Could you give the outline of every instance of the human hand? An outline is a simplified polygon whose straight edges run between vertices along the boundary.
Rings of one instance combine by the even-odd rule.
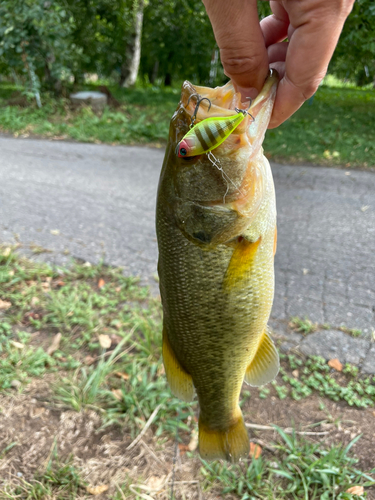
[[[310,97],[314,94],[325,75],[344,23],[352,8],[355,0],[271,0],[270,5],[273,15],[262,20],[259,25],[256,0],[202,0],[210,18],[218,45],[225,74],[231,78],[244,100],[248,97],[254,97],[261,88],[266,77],[269,67],[274,68],[279,72],[281,79],[278,88],[272,117],[268,128],[277,127],[289,117]],[[287,37],[289,42],[283,42]]]

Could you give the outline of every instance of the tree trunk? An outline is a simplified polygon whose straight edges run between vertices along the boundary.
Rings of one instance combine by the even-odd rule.
[[[141,53],[141,42],[143,18],[144,0],[136,0],[134,3],[135,14],[134,12],[134,21],[133,32],[127,45],[125,51],[125,55],[124,62],[121,67],[120,86],[127,87],[134,85],[136,81],[138,73]]]

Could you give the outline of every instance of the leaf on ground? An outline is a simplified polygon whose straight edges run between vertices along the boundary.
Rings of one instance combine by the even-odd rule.
[[[329,366],[337,371],[341,372],[343,369],[343,365],[339,360],[338,358],[336,358],[329,360],[328,363]]]
[[[347,490],[346,489],[346,493],[351,493],[349,494],[360,496],[364,494],[364,487],[362,486],[357,485],[352,487]]]
[[[95,362],[95,358],[93,356],[87,355],[84,359],[84,363],[88,366],[89,366]]]
[[[164,487],[165,481],[165,476],[160,477],[156,476],[152,476],[148,479],[147,483],[147,487],[148,486],[150,490],[155,491],[159,491]]]
[[[39,299],[38,298],[34,296],[34,297],[31,298],[30,304],[32,307],[38,304],[39,303]]]
[[[112,342],[110,337],[108,336],[110,335],[103,334],[99,334],[98,339],[99,337],[99,342],[100,346],[104,349],[109,349],[111,346]]]
[[[250,442],[250,449],[249,456],[253,458],[258,459],[260,456],[262,452],[262,449],[260,445],[256,443]]]
[[[16,341],[10,341],[11,344],[18,349],[22,349],[26,346],[24,344]]]
[[[98,282],[98,285],[97,285],[100,290],[105,284],[106,284],[104,279],[102,278],[100,278]]]
[[[9,309],[12,305],[11,302],[7,301],[4,301],[0,299],[0,308],[1,310],[5,310]]]
[[[187,447],[189,451],[194,451],[197,449],[198,445],[198,435],[197,431],[194,430],[192,433],[192,436],[190,441]]]
[[[112,391],[111,391],[116,399],[120,401],[121,399],[122,401],[123,397],[121,389],[112,389]]]
[[[124,339],[121,336],[114,334],[113,333],[110,337],[112,344],[110,345],[116,346]]]
[[[47,350],[47,354],[51,356],[55,351],[59,349],[60,342],[62,337],[62,335],[61,333],[57,333],[54,337],[50,346],[49,346]]]
[[[127,380],[131,377],[126,373],[117,371],[117,372],[114,373],[114,375],[125,380]]]
[[[101,484],[103,485],[92,486],[88,486],[86,489],[89,494],[94,495],[99,495],[103,493],[109,489],[109,486],[107,485]]]

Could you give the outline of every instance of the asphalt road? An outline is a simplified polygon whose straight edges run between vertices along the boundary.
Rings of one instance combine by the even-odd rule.
[[[155,197],[163,155],[163,150],[135,147],[116,147],[0,137],[0,242],[21,242],[28,253],[28,245],[36,245],[52,251],[37,256],[56,264],[67,263],[72,256],[95,263],[102,258],[109,264],[124,267],[127,273],[140,276],[156,290],[155,280],[157,252],[154,224]],[[274,319],[284,321],[295,315],[337,327],[341,325],[362,329],[369,338],[375,326],[375,174],[369,172],[336,170],[318,167],[302,167],[273,165],[278,211],[278,249],[276,257],[276,293],[273,314]]]

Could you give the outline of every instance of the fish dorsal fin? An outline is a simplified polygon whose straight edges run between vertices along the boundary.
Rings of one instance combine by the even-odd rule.
[[[172,393],[177,397],[188,403],[194,399],[194,387],[191,375],[182,367],[173,350],[168,339],[165,329],[163,329],[163,342],[162,347],[163,361],[168,382]]]
[[[253,386],[261,386],[273,380],[276,376],[279,370],[279,355],[273,342],[265,330],[255,356],[247,368],[245,375],[245,382]]]

